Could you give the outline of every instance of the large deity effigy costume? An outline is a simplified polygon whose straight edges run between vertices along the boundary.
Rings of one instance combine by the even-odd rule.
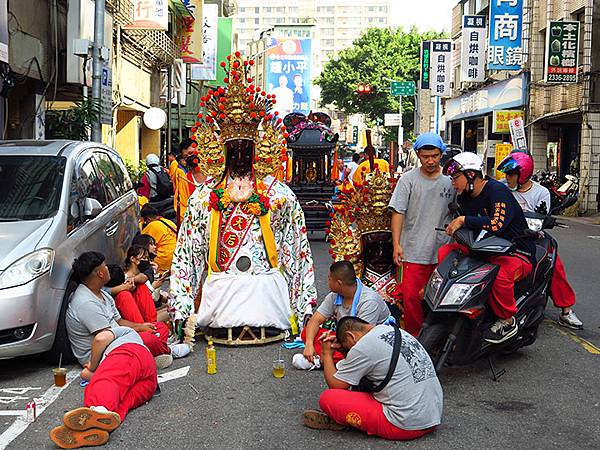
[[[271,327],[282,331],[290,327],[289,317],[295,312],[301,323],[307,306],[316,304],[313,262],[305,225],[304,213],[290,188],[273,176],[279,175],[286,157],[286,130],[277,114],[271,112],[275,99],[253,86],[245,73],[249,63],[237,54],[230,56],[227,87],[212,91],[202,98],[201,106],[206,106],[206,116],[200,114],[195,137],[202,171],[212,178],[212,182],[194,192],[189,201],[189,206],[180,229],[172,266],[170,309],[175,319],[185,319],[194,313],[194,299],[201,288],[200,305],[195,318],[199,326],[218,329],[240,327]],[[202,275],[206,268],[209,273],[202,287]]]
[[[397,269],[393,261],[391,227],[391,214],[388,207],[395,183],[392,175],[386,171],[381,171],[376,165],[371,171],[363,174],[362,184],[346,182],[339,187],[338,201],[335,205],[328,232],[331,247],[330,253],[335,261],[348,260],[353,263],[356,272],[364,284],[376,290],[390,306],[393,315],[399,315],[399,311],[392,306],[400,303]]]

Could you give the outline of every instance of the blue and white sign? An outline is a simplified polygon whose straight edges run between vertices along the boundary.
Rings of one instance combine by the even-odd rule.
[[[523,24],[523,0],[491,0],[490,4],[489,37],[489,41],[487,59],[489,70],[520,70],[523,63],[522,32]]]
[[[311,39],[276,38],[272,40],[267,55],[266,81],[267,87],[265,92],[276,95],[275,111],[279,111],[280,118],[292,112],[299,112],[305,114],[310,113],[310,94],[311,80],[310,76],[311,58]]]

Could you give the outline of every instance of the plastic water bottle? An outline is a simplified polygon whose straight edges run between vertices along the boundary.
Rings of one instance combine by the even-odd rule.
[[[289,319],[291,328],[291,331],[292,335],[298,335],[299,333],[299,328],[297,318],[295,313],[292,313],[292,314]]]
[[[209,341],[206,350],[207,372],[209,374],[216,374],[217,372],[216,361],[216,350],[214,346],[212,341]]]

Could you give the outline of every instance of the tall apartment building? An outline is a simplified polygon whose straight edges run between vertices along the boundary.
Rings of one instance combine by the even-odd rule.
[[[350,47],[353,41],[370,27],[390,27],[390,0],[265,0],[258,2],[254,0],[238,0],[237,16],[234,17],[234,29],[238,34],[238,46],[240,50],[245,50],[250,42],[259,39],[261,32],[271,28],[288,30],[297,24],[310,23],[316,25],[309,28],[298,27],[294,34],[289,32],[284,33],[295,37],[311,37],[313,41],[313,64],[312,73],[314,77],[320,73],[325,63],[332,57],[345,48]]]

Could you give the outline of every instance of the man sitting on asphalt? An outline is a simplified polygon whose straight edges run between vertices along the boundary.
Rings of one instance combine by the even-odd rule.
[[[135,323],[122,319],[115,305],[114,299],[102,289],[110,279],[110,274],[103,254],[96,252],[86,252],[79,256],[73,263],[73,272],[81,283],[76,290],[66,312],[66,326],[73,353],[82,366],[89,362],[94,336],[101,331],[119,326],[129,327],[140,333],[143,342],[155,358],[157,367],[162,368],[168,367],[172,362],[171,350],[167,344],[168,334],[168,327],[163,323]]]
[[[84,406],[65,413],[63,420],[64,425],[54,428],[50,433],[51,440],[61,448],[74,448],[103,445],[108,441],[109,433],[121,425],[129,411],[149,401],[153,396],[157,388],[157,370],[149,350],[145,347],[139,334],[131,328],[119,326],[101,330],[95,335],[92,345],[90,360],[85,366],[81,374],[81,378],[90,382],[84,392]]]
[[[409,440],[419,438],[433,431],[441,422],[443,403],[443,393],[430,357],[418,341],[409,333],[389,325],[372,325],[356,317],[344,317],[337,323],[337,334],[322,335],[322,358],[325,380],[329,388],[321,394],[319,402],[322,411],[310,410],[304,412],[304,425],[316,429],[342,430],[348,425],[377,436],[392,440]],[[365,377],[376,389],[386,379],[392,360],[397,332],[401,333],[400,346],[396,365],[388,381],[380,391],[360,392],[348,390],[354,386],[363,385]],[[346,358],[335,365],[333,357],[335,347],[347,352]]]
[[[331,291],[326,297],[301,333],[301,337],[305,344],[305,349],[303,353],[294,355],[292,363],[297,369],[311,369],[320,367],[319,359],[321,351],[319,337],[328,330],[320,326],[331,320],[335,322],[345,316],[357,316],[369,323],[376,325],[384,323],[390,319],[390,310],[381,296],[374,290],[366,286],[357,278],[353,265],[348,261],[338,261],[331,265],[328,277],[328,284]],[[333,356],[336,362],[345,357],[337,351]]]

